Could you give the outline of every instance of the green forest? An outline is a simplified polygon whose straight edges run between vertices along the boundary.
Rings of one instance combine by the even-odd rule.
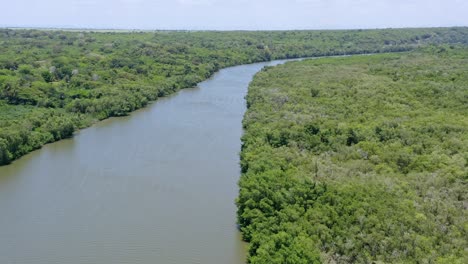
[[[262,264],[357,263],[435,263],[460,264],[468,262],[468,86],[468,48],[464,45],[434,45],[403,53],[312,59],[263,69],[252,81],[247,98],[248,109],[243,122],[245,133],[242,140],[240,194],[238,201],[238,221],[245,240],[249,242],[249,263]]]
[[[149,102],[183,88],[192,87],[222,68],[234,65],[287,58],[409,51],[430,44],[443,44],[468,43],[468,28],[455,27],[449,28],[313,31],[242,31],[224,32],[208,31],[102,32],[80,31],[0,29],[0,165],[9,163],[15,159],[45,144],[72,136],[75,130],[89,126],[94,122],[113,116],[122,116],[144,106]],[[407,78],[404,72],[399,72],[391,78]],[[383,166],[381,170],[389,169]]]

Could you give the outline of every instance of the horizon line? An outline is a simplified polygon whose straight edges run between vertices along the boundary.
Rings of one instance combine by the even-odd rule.
[[[142,32],[167,31],[183,32],[184,31],[189,32],[212,31],[224,32],[235,31],[305,31],[336,31],[367,30],[402,29],[420,29],[443,28],[464,28],[468,27],[468,25],[438,26],[419,26],[397,27],[379,27],[347,28],[325,28],[321,29],[317,28],[311,28],[271,29],[167,29],[159,28],[161,29],[127,28],[95,27],[55,26],[16,26],[0,25],[0,29],[28,30],[52,30],[75,31],[138,31]]]

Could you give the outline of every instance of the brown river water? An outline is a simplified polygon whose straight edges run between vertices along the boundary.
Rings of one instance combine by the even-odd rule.
[[[236,225],[236,209],[234,201],[238,193],[237,181],[240,175],[239,158],[242,130],[241,122],[246,109],[244,98],[253,75],[266,65],[276,65],[285,61],[263,63],[238,66],[222,70],[195,88],[182,90],[126,117],[108,119],[77,133],[74,138],[50,144],[17,160],[11,165],[0,167],[0,264],[135,264],[146,263],[170,264],[174,263],[233,264],[245,263],[246,249]]]

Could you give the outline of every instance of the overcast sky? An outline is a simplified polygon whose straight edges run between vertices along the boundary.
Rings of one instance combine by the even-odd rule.
[[[244,29],[322,29],[412,27],[445,26],[468,26],[468,0],[1,0],[0,26],[98,28],[147,29],[214,29],[221,30]]]

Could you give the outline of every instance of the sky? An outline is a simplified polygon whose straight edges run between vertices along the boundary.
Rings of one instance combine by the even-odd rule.
[[[37,27],[119,29],[169,29],[192,30],[261,30],[308,29],[339,29],[417,27],[448,26],[468,26],[468,0],[48,0],[0,0],[2,11],[0,17],[0,27]]]

